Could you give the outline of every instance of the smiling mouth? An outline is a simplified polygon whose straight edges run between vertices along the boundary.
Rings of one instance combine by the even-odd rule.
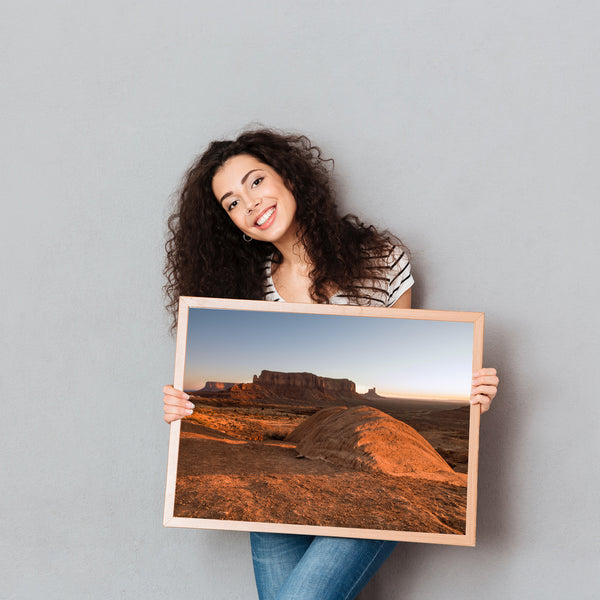
[[[274,215],[276,211],[276,207],[274,206],[261,213],[254,225],[260,228],[263,228],[270,225],[273,219]]]

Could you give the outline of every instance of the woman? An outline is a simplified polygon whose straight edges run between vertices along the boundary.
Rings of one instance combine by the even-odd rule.
[[[303,136],[283,135],[269,130],[247,131],[233,141],[213,142],[187,173],[175,213],[169,219],[170,238],[167,243],[166,289],[175,324],[178,295],[185,295],[311,303],[353,304],[410,308],[412,279],[407,252],[397,238],[362,224],[355,216],[338,216],[330,184],[330,173],[319,149]],[[393,550],[395,542],[373,540],[251,533],[253,563],[260,600],[354,598]],[[498,380],[494,369],[483,369],[473,374],[472,401],[485,412],[496,394]],[[186,393],[164,386],[164,420],[169,423],[193,414],[193,405]]]

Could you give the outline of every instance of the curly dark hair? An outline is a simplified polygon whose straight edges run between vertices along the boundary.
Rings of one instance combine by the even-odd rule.
[[[316,303],[328,303],[331,290],[343,291],[351,300],[360,301],[357,290],[358,282],[385,278],[368,262],[373,253],[387,253],[402,243],[388,232],[379,233],[373,226],[364,225],[354,214],[342,217],[338,214],[330,179],[333,160],[323,158],[320,149],[305,136],[284,134],[268,129],[246,131],[233,141],[214,141],[189,169],[184,178],[175,210],[168,220],[168,237],[165,247],[167,255],[164,271],[167,281],[164,287],[167,298],[167,308],[172,313],[175,326],[178,299],[180,295],[249,299],[262,299],[264,295],[264,264],[270,255],[275,269],[283,258],[271,243],[258,241],[244,242],[241,233],[213,195],[212,182],[215,173],[229,158],[243,154],[250,155],[274,169],[282,178],[296,200],[296,219],[299,225],[300,239],[312,264],[310,295]]]

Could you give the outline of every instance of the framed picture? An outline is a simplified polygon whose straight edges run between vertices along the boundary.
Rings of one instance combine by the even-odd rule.
[[[475,545],[479,406],[469,406],[472,371],[481,367],[484,317],[482,313],[419,310],[180,297],[174,386],[187,392],[196,406],[192,416],[171,424],[164,520],[166,526],[338,536],[461,545]]]

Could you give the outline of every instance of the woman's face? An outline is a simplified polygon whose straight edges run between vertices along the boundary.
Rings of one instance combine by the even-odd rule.
[[[250,155],[242,154],[230,158],[219,168],[212,181],[213,192],[217,200],[241,232],[257,240],[274,243],[295,240],[298,225],[295,220],[296,204],[294,196],[286,186],[281,176],[272,168]]]

